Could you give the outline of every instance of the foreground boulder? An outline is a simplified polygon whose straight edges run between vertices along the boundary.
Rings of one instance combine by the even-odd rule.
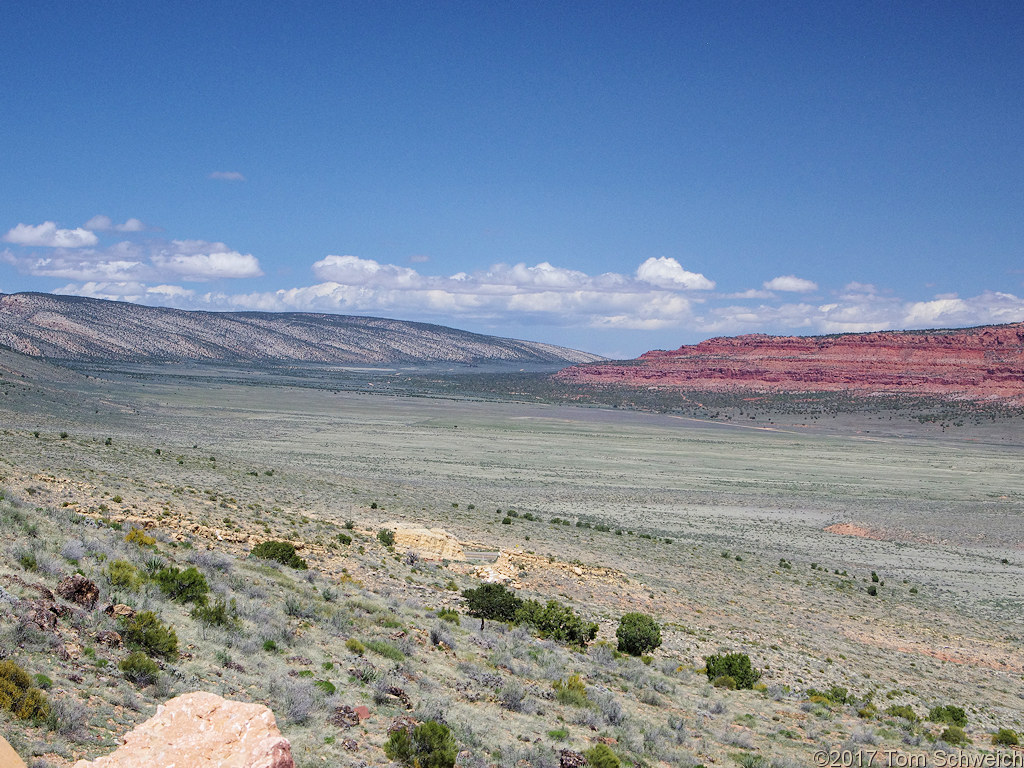
[[[25,768],[26,764],[3,737],[4,736],[0,736],[0,765],[3,768]]]
[[[197,692],[179,696],[158,707],[155,715],[125,735],[122,745],[115,752],[92,761],[79,760],[73,768],[181,768],[294,768],[290,745],[277,728],[273,713],[266,706],[230,701],[208,692]]]

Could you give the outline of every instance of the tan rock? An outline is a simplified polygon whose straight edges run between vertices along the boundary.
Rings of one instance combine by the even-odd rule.
[[[443,529],[437,528],[430,529],[413,524],[405,523],[389,523],[382,527],[392,529],[395,534],[395,549],[404,552],[411,551],[426,559],[441,560],[464,561],[465,555],[459,540],[454,536]]]
[[[26,768],[26,764],[5,739],[0,735],[0,768]]]
[[[262,705],[230,701],[209,692],[197,692],[179,696],[158,707],[155,715],[125,735],[122,745],[111,754],[92,761],[79,760],[73,768],[182,768],[294,768],[289,742],[281,735],[271,711]]]

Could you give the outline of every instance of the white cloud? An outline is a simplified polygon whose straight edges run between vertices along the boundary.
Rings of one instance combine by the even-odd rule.
[[[234,181],[245,181],[246,177],[242,173],[235,171],[216,171],[209,174],[208,178],[215,180]]]
[[[2,239],[6,242],[23,246],[75,248],[92,246],[98,244],[98,239],[94,233],[84,228],[68,229],[59,229],[55,222],[47,221],[40,225],[34,226],[20,223],[7,232]]]
[[[143,222],[136,218],[130,218],[121,224],[115,224],[110,217],[101,214],[93,217],[84,225],[84,229],[95,231],[139,232],[145,230],[146,226]]]
[[[806,279],[800,278],[794,275],[778,276],[763,283],[763,287],[770,291],[796,292],[801,293],[814,291],[818,289],[817,283]]]
[[[392,265],[382,265],[373,259],[364,259],[349,255],[330,255],[313,264],[313,273],[322,280],[334,281],[350,285],[364,285],[369,284],[412,287],[421,283],[420,275],[414,269]]]
[[[195,240],[153,241],[139,243],[123,241],[102,249],[81,247],[74,248],[58,247],[44,255],[30,252],[17,252],[7,249],[0,258],[25,273],[38,276],[53,277],[89,282],[132,281],[155,282],[171,280],[207,281],[211,279],[257,277],[263,274],[256,256],[238,252],[221,243]]]
[[[257,277],[263,274],[258,261],[253,255],[231,250],[224,243],[195,240],[173,240],[158,252],[152,255],[152,262],[161,272],[179,276],[183,279],[191,281],[203,281],[216,278],[236,278]]]
[[[637,270],[636,277],[640,280],[664,288],[694,290],[709,290],[715,288],[715,283],[707,278],[703,274],[691,272],[684,269],[676,259],[669,257],[652,257],[643,262]]]

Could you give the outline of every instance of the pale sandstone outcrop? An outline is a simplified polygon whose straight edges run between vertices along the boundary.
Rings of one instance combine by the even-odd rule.
[[[0,768],[26,768],[26,764],[3,737],[4,736],[0,736]]]
[[[91,761],[79,760],[73,768],[178,768],[185,766],[192,768],[294,768],[290,745],[277,728],[273,713],[263,705],[230,701],[209,692],[197,692],[179,696],[158,707],[156,714],[124,736],[122,746],[109,755]]]
[[[404,552],[414,552],[421,557],[434,560],[465,561],[465,555],[459,540],[451,534],[440,528],[429,529],[425,527],[407,523],[389,523],[382,526],[395,532],[395,549]]]

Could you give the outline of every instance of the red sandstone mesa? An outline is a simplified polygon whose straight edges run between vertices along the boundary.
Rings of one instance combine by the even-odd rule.
[[[866,394],[883,392],[981,400],[1024,400],[1024,322],[966,329],[867,333],[808,337],[753,335],[714,338],[672,351],[650,351],[634,361],[573,366],[556,374],[559,379],[579,384],[614,385],[713,391],[749,390],[771,392],[844,391]]]

